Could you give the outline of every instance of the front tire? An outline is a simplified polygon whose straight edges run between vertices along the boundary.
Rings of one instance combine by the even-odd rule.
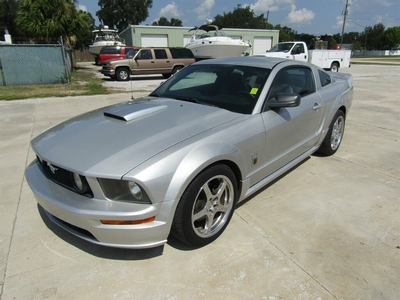
[[[323,142],[318,150],[318,153],[328,156],[333,155],[338,149],[342,141],[344,133],[345,125],[345,117],[343,111],[338,110],[333,119],[330,125],[326,136]]]
[[[210,243],[220,236],[227,226],[232,216],[238,197],[237,181],[233,172],[227,165],[215,165],[199,174],[190,184],[182,196],[175,213],[171,232],[176,238],[189,245],[196,247],[201,247]]]
[[[128,81],[130,78],[130,73],[128,68],[118,68],[116,71],[116,77],[118,81]]]

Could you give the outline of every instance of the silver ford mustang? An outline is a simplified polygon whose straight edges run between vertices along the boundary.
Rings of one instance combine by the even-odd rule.
[[[66,230],[88,241],[105,246],[128,248],[147,248],[165,244],[170,233],[185,243],[195,247],[206,245],[221,235],[231,219],[235,205],[318,150],[323,155],[333,155],[340,146],[344,134],[345,118],[350,108],[353,94],[352,76],[347,74],[329,73],[310,64],[289,60],[259,57],[238,57],[202,61],[186,67],[166,81],[147,97],[96,110],[77,117],[53,127],[32,140],[32,147],[38,157],[26,170],[26,178],[40,206],[44,209],[51,220]]]

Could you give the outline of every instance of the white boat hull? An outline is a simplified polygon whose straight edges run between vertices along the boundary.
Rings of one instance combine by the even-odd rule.
[[[251,47],[250,43],[239,40],[218,37],[218,39],[214,38],[206,39],[197,39],[188,43],[185,47],[191,50],[196,58],[202,59],[215,58],[226,57],[241,56],[247,49]]]
[[[102,42],[97,42],[91,45],[89,45],[89,50],[91,54],[95,55],[99,55],[101,48],[105,46],[124,46],[126,45],[118,41],[100,41]]]

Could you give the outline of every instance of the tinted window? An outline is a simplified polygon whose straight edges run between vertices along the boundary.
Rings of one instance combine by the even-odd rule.
[[[120,54],[121,50],[121,48],[119,47],[103,47],[100,52],[100,54]]]
[[[162,49],[155,49],[154,51],[156,59],[167,59],[167,55],[166,50]]]
[[[331,83],[332,81],[330,76],[326,73],[320,70],[319,71],[319,75],[321,84],[323,87]]]
[[[173,58],[194,58],[194,56],[190,49],[184,48],[170,48],[170,51]]]
[[[145,49],[141,49],[139,53],[137,58],[140,59],[152,59],[152,57],[151,50]]]
[[[304,45],[302,44],[299,44],[295,45],[295,46],[292,51],[292,54],[301,54],[305,52],[304,49]]]
[[[238,113],[251,114],[270,72],[269,69],[260,68],[245,66],[202,64],[204,65],[190,65],[184,68],[169,79],[153,92],[150,96],[154,96],[172,98],[183,101],[198,102],[196,103],[215,106]]]
[[[275,98],[278,93],[295,93],[304,96],[309,94],[315,92],[315,87],[312,72],[310,69],[302,67],[296,67],[292,68],[287,68],[279,71],[276,76],[271,86],[268,99]]]

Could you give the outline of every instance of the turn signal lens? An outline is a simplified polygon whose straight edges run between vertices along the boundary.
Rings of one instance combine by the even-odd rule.
[[[102,224],[109,225],[136,225],[148,223],[152,222],[155,220],[155,216],[152,217],[140,220],[100,220]]]

